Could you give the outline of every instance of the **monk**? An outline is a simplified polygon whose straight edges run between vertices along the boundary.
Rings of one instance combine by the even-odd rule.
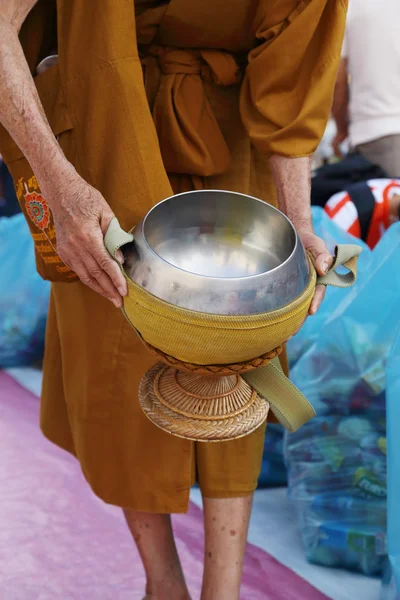
[[[138,383],[153,361],[119,310],[127,289],[117,263],[107,253],[102,239],[114,214],[127,231],[157,202],[177,192],[204,188],[225,189],[253,195],[278,206],[293,222],[322,275],[332,262],[325,244],[313,233],[310,208],[310,158],[322,135],[330,110],[345,21],[346,0],[101,0],[0,0],[0,151],[14,179],[17,195],[34,239],[38,272],[53,283],[48,318],[40,426],[49,440],[76,456],[91,488],[103,501],[122,507],[141,556],[147,579],[146,598],[160,600],[190,598],[172,534],[170,514],[187,511],[190,488],[197,481],[204,499],[205,546],[202,600],[238,600],[250,511],[261,464],[265,426],[241,440],[213,444],[195,443],[168,435],[157,428],[142,414],[137,398]],[[309,312],[315,313],[324,295],[318,287]]]

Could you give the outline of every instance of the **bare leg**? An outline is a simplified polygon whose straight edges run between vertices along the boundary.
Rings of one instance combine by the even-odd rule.
[[[202,595],[200,600],[239,600],[243,564],[250,516],[252,504],[252,496],[241,498],[219,499],[203,498],[205,529],[205,560]]]
[[[170,516],[150,513],[143,513],[130,510],[124,510],[125,517],[142,559],[147,579],[146,593],[149,599],[160,600],[191,600],[184,578],[173,535]]]

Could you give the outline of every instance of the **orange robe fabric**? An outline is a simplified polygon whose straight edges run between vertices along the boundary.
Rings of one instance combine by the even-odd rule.
[[[177,191],[203,188],[226,189],[251,194],[275,205],[275,195],[267,158],[275,153],[290,157],[310,155],[317,146],[329,115],[345,22],[346,4],[345,0],[174,0],[163,2],[129,1],[98,0],[95,12],[90,3],[76,0],[57,0],[57,4],[44,0],[35,7],[20,34],[32,73],[57,31],[59,65],[34,78],[50,124],[65,154],[83,177],[104,195],[125,229],[130,229],[155,203]],[[53,283],[48,325],[40,424],[46,437],[78,458],[84,474],[95,493],[106,502],[143,511],[180,512],[187,510],[190,487],[197,479],[206,497],[231,497],[247,495],[255,489],[261,463],[265,426],[243,439],[215,444],[195,443],[173,437],[157,429],[143,415],[136,396],[141,376],[154,362],[119,311],[80,283],[56,254],[56,233],[51,215],[27,161],[4,130],[0,132],[0,149],[15,179],[18,195],[35,241],[38,271]],[[43,210],[32,212],[33,202]]]

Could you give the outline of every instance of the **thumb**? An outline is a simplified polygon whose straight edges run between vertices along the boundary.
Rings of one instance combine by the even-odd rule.
[[[108,230],[110,224],[115,215],[107,204],[107,206],[102,212],[100,216],[100,227],[102,231],[103,237],[105,236]],[[121,265],[124,263],[124,255],[120,249],[116,251],[115,256],[116,261]]]
[[[99,220],[100,227],[104,236],[106,235],[107,231],[112,220],[115,216],[113,212],[110,207],[107,205],[101,210],[100,217],[100,222]]]
[[[311,254],[314,260],[314,264],[317,271],[319,275],[325,275],[333,263],[333,258],[322,239],[314,235],[312,240],[307,247],[307,249]]]
[[[116,259],[118,263],[122,265],[124,262],[125,261],[124,256],[121,250],[117,250],[115,254],[115,259]]]

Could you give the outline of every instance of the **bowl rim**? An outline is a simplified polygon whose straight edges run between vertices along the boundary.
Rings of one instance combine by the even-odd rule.
[[[190,274],[194,277],[198,277],[213,280],[219,280],[240,281],[246,279],[255,279],[275,272],[289,262],[296,252],[300,242],[298,234],[294,226],[288,217],[284,213],[274,206],[262,200],[251,195],[228,190],[216,189],[208,189],[187,191],[172,195],[159,202],[150,209],[140,223],[139,222],[143,240],[147,248],[151,253],[165,264],[184,273]],[[261,204],[266,205],[285,219],[294,233],[295,241],[293,249],[289,256],[280,264],[272,269],[253,275],[248,275],[240,277],[218,277],[192,272],[177,266],[171,263],[157,253],[147,240],[144,230],[147,220],[156,209],[161,205],[178,197],[200,193],[226,193],[251,199]]]

